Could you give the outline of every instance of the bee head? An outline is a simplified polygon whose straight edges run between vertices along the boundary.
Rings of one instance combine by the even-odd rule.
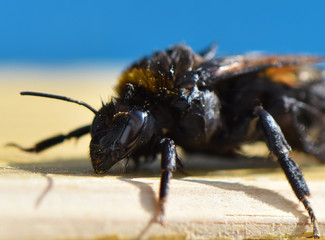
[[[121,160],[131,155],[134,151],[138,147],[149,141],[153,133],[153,119],[148,112],[134,109],[126,112],[118,112],[114,114],[110,111],[110,105],[106,105],[95,117],[93,123],[91,132],[92,138],[90,145],[90,154],[93,167],[96,173],[104,173],[110,169],[115,164]]]

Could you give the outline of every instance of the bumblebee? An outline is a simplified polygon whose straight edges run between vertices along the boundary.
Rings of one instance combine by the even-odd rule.
[[[161,176],[159,198],[159,221],[164,222],[164,208],[168,191],[168,184],[174,172],[183,167],[181,160],[177,152],[176,145],[188,152],[229,156],[234,156],[241,145],[248,142],[265,141],[270,151],[277,159],[298,199],[302,202],[312,220],[314,237],[319,238],[316,216],[307,197],[311,195],[299,166],[288,156],[292,148],[313,155],[321,161],[325,163],[325,84],[316,69],[303,67],[306,65],[323,61],[323,58],[307,56],[251,55],[227,56],[215,56],[216,51],[214,46],[200,53],[196,53],[187,46],[177,45],[164,51],[157,52],[136,62],[123,72],[116,87],[117,95],[108,103],[104,103],[98,111],[87,104],[62,96],[32,92],[24,92],[20,94],[54,98],[76,103],[85,106],[95,114],[92,124],[77,129],[67,134],[58,135],[36,143],[34,147],[24,148],[16,144],[8,144],[29,152],[39,152],[71,138],[78,138],[86,134],[91,133],[90,154],[92,166],[96,173],[103,174],[122,159],[129,158],[139,164],[143,158],[152,158],[161,153]]]

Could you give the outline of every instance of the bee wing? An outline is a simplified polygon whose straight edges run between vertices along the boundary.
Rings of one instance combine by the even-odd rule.
[[[307,56],[303,56],[299,55],[295,56],[261,55],[239,55],[241,56],[236,56],[221,58],[217,58],[203,63],[196,69],[199,76],[198,85],[208,87],[213,86],[217,83],[222,80],[231,78],[246,74],[255,73],[260,73],[265,71],[269,69],[272,69],[269,74],[274,74],[284,72],[294,72],[300,66],[314,63],[324,61],[324,58],[320,57]]]

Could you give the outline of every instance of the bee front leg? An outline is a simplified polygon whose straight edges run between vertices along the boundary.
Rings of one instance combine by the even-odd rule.
[[[172,176],[172,175],[176,170],[177,161],[178,157],[176,147],[174,141],[168,138],[165,138],[160,141],[161,147],[161,168],[162,170],[161,174],[160,187],[158,207],[158,216],[157,220],[161,223],[163,224],[165,219],[164,220],[165,210],[165,205],[167,201],[168,188],[169,182]]]
[[[90,131],[90,125],[86,125],[86,126],[81,127],[72,131],[67,134],[60,134],[43,140],[36,143],[33,147],[27,148],[25,148],[15,143],[7,143],[6,146],[13,147],[15,147],[23,151],[28,152],[33,152],[38,153],[54,146],[61,143],[66,140],[69,139],[73,138],[77,138],[77,139],[84,135],[89,133]]]
[[[267,144],[270,150],[278,159],[278,161],[286,176],[294,192],[298,199],[302,202],[310,217],[311,221],[313,225],[313,232],[314,238],[319,238],[320,236],[317,224],[317,220],[313,210],[310,203],[307,198],[310,194],[310,191],[299,167],[289,156],[289,152],[291,151],[291,148],[287,142],[279,126],[271,115],[261,107],[256,107],[255,114],[259,117],[259,121],[267,141]]]

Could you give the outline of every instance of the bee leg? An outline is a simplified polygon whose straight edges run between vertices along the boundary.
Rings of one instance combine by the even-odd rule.
[[[67,134],[60,134],[46,139],[39,142],[34,145],[34,147],[28,148],[21,147],[20,145],[13,143],[9,143],[5,145],[7,146],[15,147],[23,151],[30,152],[35,152],[37,153],[47,149],[53,146],[63,142],[64,140],[72,138],[78,138],[90,132],[90,125],[89,125],[78,128],[72,131]]]
[[[278,161],[286,176],[294,192],[298,199],[302,202],[310,217],[311,221],[313,225],[313,232],[314,238],[319,238],[320,236],[317,224],[317,220],[313,210],[310,203],[307,199],[308,196],[310,196],[310,191],[305,180],[301,171],[299,168],[298,164],[293,161],[289,156],[289,152],[291,151],[291,147],[288,144],[279,126],[271,115],[261,107],[256,107],[255,113],[259,118],[259,122],[266,138],[268,146],[270,150],[278,159]]]
[[[323,134],[317,137],[313,140],[313,138],[309,136],[307,131],[308,127],[307,127],[302,123],[298,120],[300,115],[305,113],[308,116],[312,117],[313,121],[312,126],[317,126],[319,127],[318,131],[324,132],[324,124],[325,120],[324,113],[315,107],[306,103],[300,101],[296,99],[288,97],[283,97],[284,105],[287,111],[290,111],[292,118],[292,123],[295,129],[298,134],[298,141],[300,141],[302,145],[302,150],[307,153],[309,153],[317,157],[320,161],[325,162],[325,157],[324,144],[320,144],[324,141],[324,137],[319,137],[323,135]]]
[[[210,46],[199,53],[199,55],[200,55],[206,60],[213,60],[211,59],[215,58],[217,51],[218,46],[215,44],[211,44]]]
[[[168,187],[168,185],[174,171],[175,172],[176,171],[177,159],[178,159],[176,147],[174,141],[168,138],[164,138],[160,143],[161,143],[161,155],[162,153],[161,162],[161,167],[162,171],[161,174],[160,187],[158,207],[158,221],[163,224],[164,223],[165,205],[167,201]]]

